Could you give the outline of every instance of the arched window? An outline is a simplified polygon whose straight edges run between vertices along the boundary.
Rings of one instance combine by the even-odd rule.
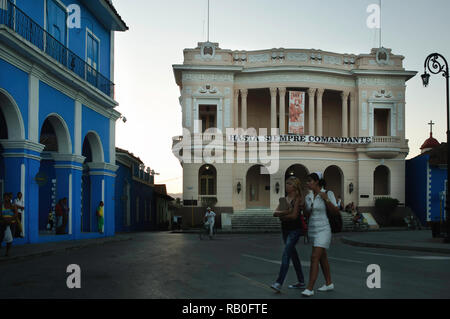
[[[211,165],[207,164],[202,166],[199,170],[199,195],[216,195],[217,183],[217,173],[215,167]]]
[[[389,168],[383,165],[380,165],[375,169],[374,174],[374,195],[389,195],[390,193],[390,173]]]

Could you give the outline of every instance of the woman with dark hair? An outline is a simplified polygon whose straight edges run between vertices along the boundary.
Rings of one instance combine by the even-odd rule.
[[[15,233],[15,229],[18,215],[16,207],[11,203],[13,197],[8,193],[3,194],[3,202],[1,203],[0,220],[0,248],[3,240],[6,244],[6,252],[5,256],[9,256],[9,253],[12,245],[13,239],[13,234]]]
[[[318,289],[320,291],[330,291],[334,289],[334,285],[331,280],[330,268],[326,251],[329,247],[331,240],[331,229],[327,215],[327,209],[336,215],[339,211],[334,194],[330,191],[326,192],[324,188],[325,182],[321,172],[316,172],[309,175],[307,185],[311,192],[305,197],[305,212],[309,216],[308,231],[308,235],[312,243],[313,248],[311,258],[309,283],[301,295],[310,296],[314,295],[314,285],[317,279],[319,270],[319,262],[326,281],[325,285]]]
[[[304,288],[305,286],[301,263],[296,250],[295,247],[299,239],[303,235],[303,226],[301,216],[301,210],[304,205],[304,200],[302,194],[300,180],[294,176],[287,178],[286,185],[286,189],[287,197],[280,199],[280,203],[272,216],[279,217],[281,221],[282,235],[285,246],[282,257],[282,263],[280,268],[278,277],[275,283],[270,286],[277,292],[279,292],[287,274],[289,268],[290,260],[292,259],[298,282],[289,286],[289,288],[298,289]]]

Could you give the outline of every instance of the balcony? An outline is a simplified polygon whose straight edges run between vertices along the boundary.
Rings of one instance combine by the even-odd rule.
[[[107,78],[94,69],[81,58],[52,36],[37,23],[29,17],[12,2],[9,0],[2,0],[0,8],[0,27],[4,26],[13,31],[31,44],[42,53],[44,53],[73,73],[114,100],[114,84]]]
[[[369,157],[377,159],[389,159],[394,158],[400,154],[405,148],[407,153],[408,144],[408,140],[403,140],[399,137],[387,136],[374,136],[372,142],[373,143],[368,144],[366,152]]]

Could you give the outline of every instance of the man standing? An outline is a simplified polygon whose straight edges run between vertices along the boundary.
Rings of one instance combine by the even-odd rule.
[[[98,226],[98,232],[101,234],[103,234],[104,216],[104,205],[103,201],[100,201],[99,205],[97,208]]]
[[[212,239],[213,231],[215,220],[215,218],[216,214],[212,211],[210,207],[208,207],[204,219],[209,224],[209,228],[210,234],[209,232],[210,239]]]
[[[23,215],[25,207],[24,206],[24,202],[23,197],[21,192],[17,192],[17,198],[15,199],[14,204],[15,205],[18,212],[17,223],[16,231],[15,232],[14,237],[24,237],[23,226]]]

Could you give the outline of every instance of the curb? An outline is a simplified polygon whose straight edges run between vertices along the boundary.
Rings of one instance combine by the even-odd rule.
[[[40,251],[35,253],[31,253],[23,255],[15,255],[8,257],[0,256],[0,263],[20,260],[31,259],[36,257],[49,256],[54,254],[60,252],[75,250],[97,245],[101,245],[105,244],[125,241],[134,239],[131,237],[117,238],[113,238],[109,239],[105,239],[101,241],[94,241],[81,244],[76,242],[72,245],[66,246],[67,247],[56,248]]]
[[[450,248],[424,247],[416,246],[398,245],[392,244],[374,243],[355,241],[345,237],[343,237],[339,240],[344,243],[349,245],[362,247],[379,248],[394,249],[401,250],[405,250],[425,252],[429,252],[445,254],[450,254]]]

